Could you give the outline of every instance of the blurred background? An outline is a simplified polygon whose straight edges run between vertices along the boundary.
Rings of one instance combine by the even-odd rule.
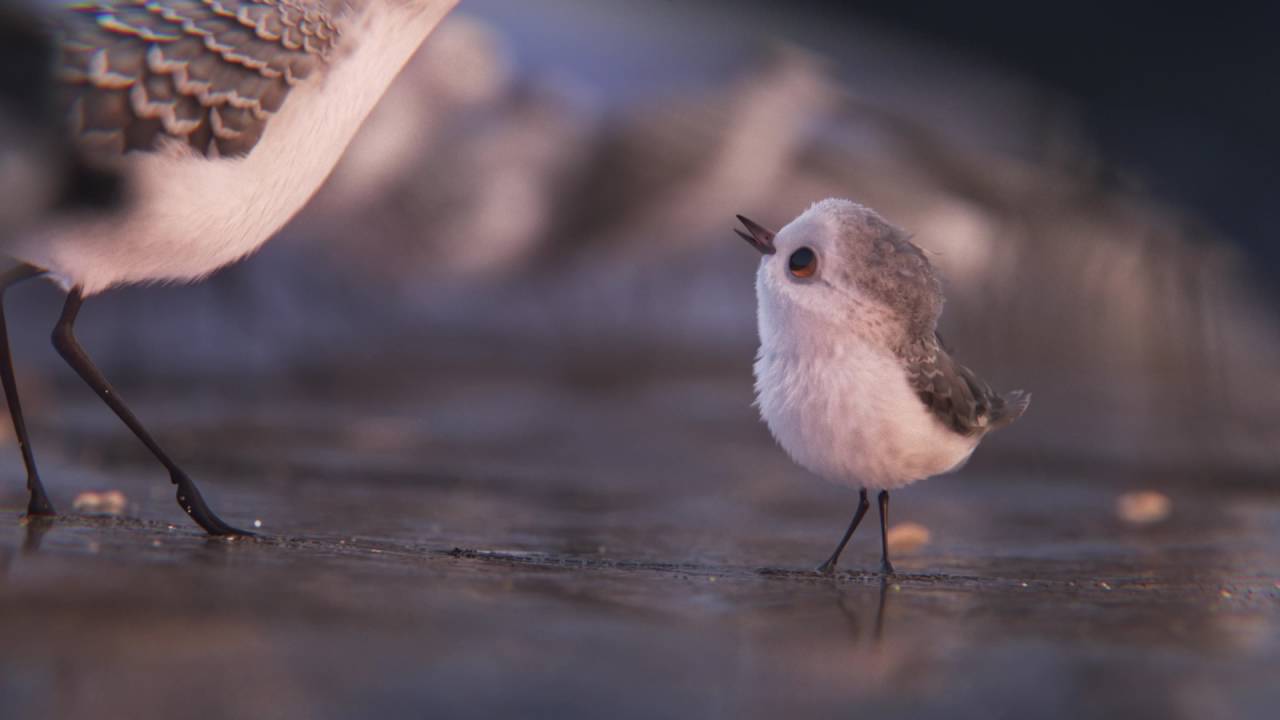
[[[998,451],[1151,463],[1182,469],[1199,462],[1270,471],[1280,460],[1280,384],[1280,325],[1276,321],[1276,142],[1277,98],[1261,90],[1277,65],[1269,18],[1066,8],[1049,11],[1010,3],[836,4],[583,2],[555,0],[529,4],[468,0],[411,61],[319,196],[261,254],[195,287],[126,289],[94,302],[81,332],[115,376],[192,378],[296,376],[300,368],[412,367],[469,358],[595,377],[698,366],[747,381],[754,344],[753,258],[729,231],[736,212],[778,228],[821,197],[843,196],[868,204],[914,234],[946,278],[949,301],[942,329],[959,356],[1000,388],[1026,387],[1036,394],[1035,420],[1012,428]],[[25,377],[65,375],[42,340],[55,315],[52,290],[11,318]]]
[[[1280,662],[1280,301],[1277,244],[1278,13],[1149,12],[1080,4],[574,0],[464,0],[409,64],[312,203],[258,254],[194,286],[126,288],[91,299],[76,328],[83,343],[226,520],[266,534],[259,542],[206,542],[178,511],[164,473],[48,347],[62,295],[47,284],[23,284],[4,299],[36,456],[56,507],[75,512],[49,528],[17,521],[0,539],[0,707],[14,717],[152,716],[217,717],[492,716],[751,717],[846,714],[851,707],[928,717],[1271,717]],[[775,228],[827,196],[855,198],[911,232],[943,275],[948,299],[941,330],[959,358],[999,389],[1027,388],[1035,399],[1026,417],[987,439],[963,472],[894,492],[892,547],[899,576],[881,583],[874,523],[857,534],[834,581],[807,573],[830,551],[855,504],[853,492],[814,482],[775,446],[752,406],[756,254],[731,232],[738,212]],[[25,500],[18,447],[8,440],[0,499],[16,518]]]

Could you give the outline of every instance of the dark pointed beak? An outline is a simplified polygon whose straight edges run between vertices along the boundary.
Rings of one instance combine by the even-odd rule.
[[[736,215],[737,219],[741,222],[748,232],[735,228],[734,231],[762,254],[771,255],[777,251],[774,245],[775,233],[767,229],[742,215]]]

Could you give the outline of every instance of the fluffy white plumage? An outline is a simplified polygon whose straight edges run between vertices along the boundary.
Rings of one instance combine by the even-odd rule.
[[[856,488],[894,490],[921,479],[959,469],[977,446],[979,437],[957,435],[932,416],[908,384],[905,373],[895,358],[855,337],[846,342],[819,348],[811,345],[800,349],[770,350],[764,344],[755,365],[757,404],[772,434],[795,462],[828,481]],[[769,330],[776,343],[786,343],[776,325]]]

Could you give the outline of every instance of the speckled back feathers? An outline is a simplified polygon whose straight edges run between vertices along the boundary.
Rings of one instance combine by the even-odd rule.
[[[63,98],[73,132],[96,158],[104,161],[131,151],[154,151],[168,138],[209,156],[245,155],[255,146],[272,114],[280,109],[292,86],[323,68],[339,39],[327,1],[289,0],[100,0],[72,5],[51,18],[59,37]]]

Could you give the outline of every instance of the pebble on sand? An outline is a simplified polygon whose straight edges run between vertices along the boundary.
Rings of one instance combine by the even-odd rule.
[[[1160,492],[1148,490],[1124,493],[1116,499],[1116,512],[1122,520],[1135,525],[1144,525],[1151,524],[1164,520],[1172,513],[1172,500],[1166,495]]]
[[[887,538],[890,551],[894,553],[911,553],[918,550],[930,542],[931,538],[930,531],[923,525],[912,522],[897,523],[890,527],[887,534]]]
[[[74,498],[73,507],[74,511],[93,514],[120,515],[124,513],[127,507],[127,500],[124,494],[118,490],[110,490],[101,492],[88,491],[80,493]]]

